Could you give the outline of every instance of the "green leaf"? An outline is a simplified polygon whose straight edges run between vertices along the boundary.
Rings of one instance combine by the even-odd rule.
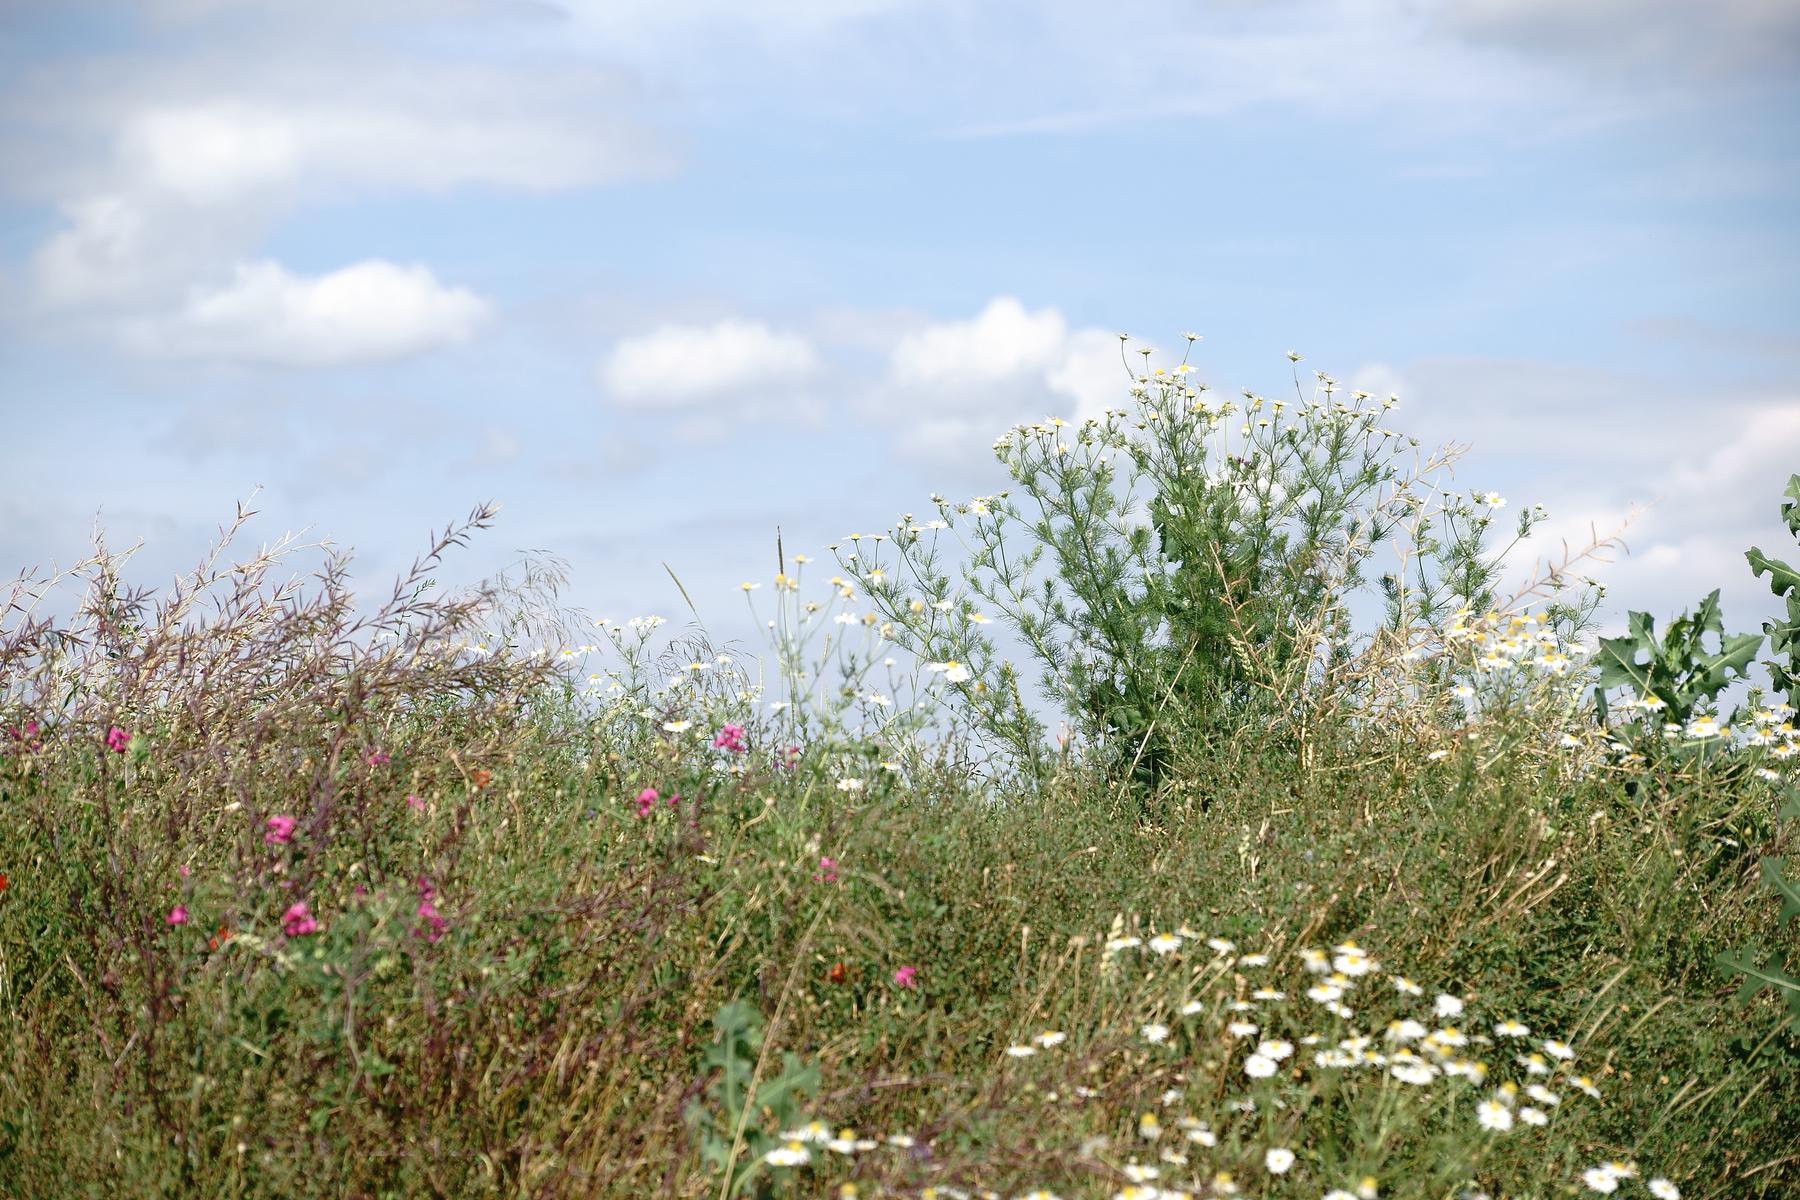
[[[1607,688],[1630,685],[1641,695],[1647,694],[1650,684],[1650,665],[1637,662],[1640,653],[1654,650],[1656,644],[1652,621],[1647,613],[1631,612],[1627,626],[1631,632],[1623,636],[1599,639],[1600,687]]]
[[[1777,925],[1782,926],[1800,914],[1800,880],[1790,880],[1783,877],[1784,859],[1772,856],[1763,858],[1760,863],[1764,882],[1783,901]]]
[[[1761,577],[1765,571],[1770,574],[1770,589],[1777,597],[1784,597],[1800,587],[1800,571],[1780,560],[1770,558],[1758,548],[1754,547],[1746,552],[1746,558],[1755,577]]]
[[[1720,652],[1701,659],[1701,665],[1710,684],[1716,679],[1718,689],[1725,686],[1727,674],[1743,674],[1755,657],[1764,639],[1762,633],[1745,633],[1722,638]]]
[[[1708,596],[1704,598],[1691,619],[1701,632],[1723,633],[1723,620],[1719,602],[1720,589],[1714,589]]]
[[[1789,530],[1796,538],[1800,540],[1800,473],[1791,475],[1783,495],[1789,498],[1783,502],[1781,509],[1783,519]]]
[[[1778,952],[1772,954],[1766,964],[1758,965],[1757,961],[1762,951],[1758,944],[1752,943],[1734,954],[1719,954],[1715,961],[1731,973],[1746,976],[1745,981],[1738,993],[1739,1002],[1746,1002],[1754,997],[1765,987],[1772,987],[1780,991],[1800,992],[1800,980],[1788,975],[1784,969],[1783,956]]]

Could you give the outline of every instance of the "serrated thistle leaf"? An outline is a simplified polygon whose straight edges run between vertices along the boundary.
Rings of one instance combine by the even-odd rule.
[[[1800,914],[1800,880],[1791,880],[1784,877],[1783,871],[1786,864],[1783,858],[1770,856],[1763,858],[1760,865],[1764,881],[1781,900],[1782,904],[1777,926],[1783,926]]]
[[[1759,578],[1766,572],[1770,575],[1769,586],[1777,597],[1786,597],[1800,587],[1800,571],[1781,560],[1771,558],[1755,546],[1746,552],[1746,559],[1755,577]]]
[[[1800,980],[1786,973],[1784,956],[1778,951],[1771,954],[1766,962],[1759,965],[1758,960],[1764,952],[1760,943],[1751,942],[1735,953],[1720,953],[1715,962],[1729,973],[1744,976],[1744,983],[1738,988],[1737,999],[1741,1003],[1750,1001],[1766,987],[1773,987],[1778,993],[1787,992],[1800,994]]]
[[[1723,621],[1719,598],[1721,589],[1715,589],[1704,598],[1693,616],[1693,623],[1700,632],[1723,633]]]
[[[1765,639],[1761,633],[1745,633],[1722,638],[1721,649],[1718,653],[1704,657],[1700,663],[1706,684],[1711,690],[1704,692],[1709,698],[1728,683],[1730,674],[1744,674]]]
[[[1648,614],[1632,613],[1630,624],[1632,632],[1623,636],[1600,639],[1598,655],[1600,673],[1599,684],[1603,688],[1631,685],[1642,695],[1648,691],[1651,669],[1650,664],[1640,664],[1637,657],[1647,650],[1653,652],[1656,645]],[[1643,628],[1639,628],[1639,617],[1643,622]]]

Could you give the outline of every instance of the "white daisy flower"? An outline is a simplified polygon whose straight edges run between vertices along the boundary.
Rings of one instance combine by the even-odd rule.
[[[1497,1132],[1506,1132],[1512,1128],[1514,1119],[1511,1109],[1500,1101],[1491,1099],[1480,1103],[1477,1107],[1478,1121],[1483,1128]]]
[[[811,1161],[811,1154],[807,1147],[799,1141],[790,1141],[766,1153],[764,1157],[765,1162],[773,1166],[794,1166],[803,1165]]]

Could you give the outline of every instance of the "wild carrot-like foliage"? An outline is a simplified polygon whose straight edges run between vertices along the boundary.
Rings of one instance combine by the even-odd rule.
[[[1167,777],[1182,749],[1246,733],[1299,745],[1331,715],[1379,710],[1383,698],[1366,684],[1384,662],[1440,644],[1453,617],[1492,609],[1508,546],[1490,546],[1490,529],[1505,501],[1495,493],[1464,494],[1447,487],[1456,449],[1421,456],[1417,442],[1386,426],[1397,399],[1379,402],[1320,373],[1310,394],[1295,373],[1293,398],[1215,397],[1185,357],[1172,368],[1152,367],[1148,349],[1125,406],[1075,424],[1058,417],[1015,427],[993,446],[1014,486],[961,504],[937,498],[937,519],[904,518],[885,535],[855,536],[839,557],[860,576],[899,640],[933,663],[982,729],[1036,779],[1044,774],[1044,731],[1025,686],[987,627],[1003,629],[1037,664],[1042,695],[1125,772],[1151,788]],[[1391,546],[1396,554],[1378,584],[1386,618],[1359,632],[1353,609],[1377,549]],[[1534,594],[1563,591],[1570,564],[1611,544],[1599,539],[1507,603],[1509,613]],[[1593,605],[1557,595],[1550,614],[1578,633]],[[1513,546],[1544,518],[1531,508],[1515,522]]]

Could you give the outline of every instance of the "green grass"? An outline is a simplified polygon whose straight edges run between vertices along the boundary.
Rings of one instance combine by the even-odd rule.
[[[1496,1195],[1553,1195],[1602,1157],[1632,1157],[1695,1196],[1785,1196],[1800,1186],[1791,1117],[1800,1101],[1800,1059],[1771,1002],[1740,1009],[1712,957],[1752,933],[1773,936],[1774,907],[1755,884],[1757,853],[1775,848],[1774,795],[1763,783],[1683,781],[1634,789],[1606,776],[1547,788],[1534,770],[1334,761],[1307,771],[1249,744],[1147,803],[1070,772],[1039,793],[996,796],[931,771],[848,798],[814,763],[720,775],[716,753],[569,743],[570,722],[539,717],[542,737],[514,729],[484,788],[466,783],[430,727],[388,746],[393,763],[347,774],[359,815],[326,841],[263,847],[215,795],[170,836],[180,778],[163,774],[154,747],[134,765],[72,740],[6,770],[0,906],[0,1189],[15,1195],[717,1195],[685,1115],[709,1078],[700,1061],[716,1010],[742,997],[768,1022],[769,1059],[789,1050],[822,1072],[805,1116],[931,1142],[930,1156],[885,1147],[800,1171],[759,1171],[748,1184],[802,1196],[854,1177],[865,1194],[931,1185],[1109,1195],[1126,1185],[1117,1165],[1145,1149],[1133,1131],[1168,1085],[1203,1090],[1212,1043],[1153,1058],[1129,1033],[1157,1007],[1165,981],[1100,971],[1100,943],[1117,913],[1160,931],[1182,925],[1282,954],[1351,937],[1414,978],[1573,1041],[1605,1096],[1578,1120],[1496,1138],[1472,1163]],[[1388,1196],[1456,1195],[1440,1166],[1473,1138],[1473,1094],[1456,1112],[1400,1117],[1371,1154],[1356,1099],[1321,1095],[1288,1139],[1302,1158],[1287,1195],[1322,1194],[1311,1165],[1367,1163]],[[437,944],[415,934],[418,875],[429,875],[451,928]],[[1010,1062],[1003,1048],[1047,1027],[1070,1032],[1072,1052]],[[297,889],[309,896],[324,932],[287,940],[278,917]],[[262,810],[304,812],[319,799],[290,779],[267,779]],[[646,781],[680,789],[685,803],[639,818],[630,799]],[[1086,1080],[1101,1094],[1082,1105],[1042,1099]],[[163,914],[185,898],[190,924],[167,927]],[[206,946],[220,922],[237,931],[220,951]],[[821,855],[836,860],[836,884],[816,879]],[[914,989],[892,981],[902,965],[917,967]],[[776,1132],[753,1111],[751,1135]]]
[[[595,689],[554,650],[577,642],[542,567],[462,594],[431,587],[438,558],[491,515],[445,531],[379,609],[358,605],[337,560],[305,591],[276,581],[283,545],[228,568],[217,554],[161,601],[123,589],[116,557],[88,561],[86,598],[62,627],[31,615],[38,583],[21,582],[0,632],[0,1196],[543,1197],[1060,1197],[1462,1200],[1599,1194],[1785,1198],[1800,1194],[1800,1027],[1773,988],[1745,997],[1719,956],[1793,954],[1797,928],[1762,882],[1766,860],[1793,851],[1795,738],[1775,711],[1751,718],[1748,749],[1691,730],[1618,753],[1567,648],[1592,606],[1563,604],[1560,630],[1473,602],[1499,568],[1481,549],[1494,498],[1477,513],[1450,497],[1464,606],[1356,640],[1330,604],[1279,637],[1279,663],[1227,602],[1231,702],[1188,703],[1217,673],[1137,680],[1131,724],[1102,715],[1053,752],[969,618],[954,645],[916,635],[927,665],[908,680],[890,659],[907,613],[936,629],[970,606],[933,567],[916,595],[886,581],[887,623],[843,580],[817,605],[781,569],[769,657],[734,664],[696,636],[667,646],[655,620],[606,627],[614,659]],[[1131,621],[1149,646],[1171,628],[1152,588]],[[1318,416],[1317,437],[1365,432],[1374,418]],[[942,504],[944,531],[975,509]]]

